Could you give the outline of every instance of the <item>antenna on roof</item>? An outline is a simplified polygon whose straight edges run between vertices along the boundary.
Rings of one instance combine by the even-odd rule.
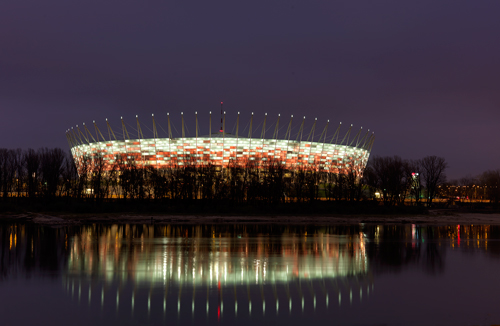
[[[221,100],[221,124],[220,131],[222,134],[224,130],[223,129],[223,103]]]

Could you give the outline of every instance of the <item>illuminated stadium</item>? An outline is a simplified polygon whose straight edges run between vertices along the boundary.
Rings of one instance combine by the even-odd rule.
[[[240,111],[230,133],[226,131],[226,112],[221,111],[220,128],[213,132],[212,125],[212,111],[208,116],[208,134],[201,136],[198,112],[194,114],[195,135],[187,136],[186,131],[188,127],[181,112],[180,134],[171,120],[171,116],[167,112],[165,129],[160,125],[153,114],[151,126],[141,125],[137,115],[134,125],[127,124],[121,117],[121,127],[112,127],[106,118],[106,131],[102,132],[94,121],[93,128],[88,128],[85,124],[67,130],[66,135],[73,156],[77,165],[85,157],[102,156],[106,164],[105,169],[109,170],[115,161],[120,158],[126,162],[133,160],[138,167],[165,168],[182,168],[189,166],[247,167],[263,169],[279,165],[290,171],[303,170],[310,170],[341,174],[355,171],[358,175],[362,174],[374,142],[374,134],[361,128],[356,132],[351,124],[346,131],[341,132],[342,122],[329,134],[329,120],[321,130],[317,126],[317,118],[313,122],[312,127],[306,131],[304,126],[307,118],[302,118],[300,124],[293,125],[293,114],[288,123],[280,124],[280,114],[269,124],[267,113],[256,128],[253,112],[244,129],[240,129]],[[179,137],[173,137],[173,129],[178,133]],[[149,132],[151,136],[143,136]]]

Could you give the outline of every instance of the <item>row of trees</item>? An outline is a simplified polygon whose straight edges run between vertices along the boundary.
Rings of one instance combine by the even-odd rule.
[[[500,203],[500,169],[495,170],[488,170],[477,176],[468,176],[447,182],[440,187],[440,192],[444,197],[453,198],[459,201],[475,201],[479,200],[484,201],[489,201],[495,203]]]
[[[20,197],[24,196],[33,197],[37,196],[52,197],[57,194],[63,178],[66,177],[66,171],[71,170],[75,173],[74,165],[65,152],[59,148],[50,149],[46,148],[42,148],[37,151],[30,149],[25,150],[17,149],[0,149],[0,193],[3,198],[14,195]]]
[[[429,207],[432,203],[433,199],[436,197],[439,187],[446,182],[446,177],[445,172],[447,164],[444,158],[435,156],[427,156],[418,160],[405,160],[397,156],[391,157],[375,157],[371,158],[364,172],[364,180],[373,198],[376,192],[387,206],[395,205],[404,203],[407,198],[415,199],[415,201],[418,205],[425,186],[425,198]]]
[[[448,165],[443,157],[429,156],[419,160],[404,160],[397,156],[393,157],[372,157],[364,173],[364,182],[369,190],[370,196],[374,196],[377,191],[383,202],[388,205],[395,205],[403,203],[409,199],[414,200],[417,205],[422,196],[427,201],[428,205],[432,204],[433,199],[437,197],[451,201],[464,201],[468,202],[480,200],[495,203],[500,203],[500,170],[488,170],[477,176],[468,176],[455,180],[447,181],[445,171]]]
[[[194,200],[211,201],[228,201],[232,203],[259,202],[274,204],[292,201],[302,202],[306,201],[311,202],[321,198],[333,201],[351,201],[360,200],[362,196],[362,180],[355,169],[345,174],[337,174],[314,169],[300,169],[289,170],[279,160],[248,160],[244,162],[230,162],[227,168],[209,164],[198,165],[196,160],[184,160],[182,166],[174,165],[158,168],[147,165],[143,167],[140,159],[133,156],[117,155],[111,164],[99,155],[83,157],[78,164],[79,179],[67,188],[67,196],[78,197],[82,195],[81,188],[86,186],[89,191],[84,194],[99,201],[112,197],[118,197],[131,200],[138,199],[173,200],[190,201]]]
[[[59,196],[71,200],[88,200],[100,202],[115,198],[127,201],[150,199],[158,201],[227,201],[238,204],[260,202],[274,204],[292,201],[297,202],[310,202],[320,199],[331,201],[359,201],[365,199],[380,200],[387,206],[400,205],[409,199],[418,204],[423,194],[429,206],[440,190],[445,189],[447,164],[443,157],[431,156],[418,160],[405,160],[397,156],[389,157],[372,157],[362,176],[354,169],[338,174],[315,169],[303,169],[289,170],[279,161],[250,160],[242,164],[231,164],[225,169],[209,164],[201,166],[189,162],[182,166],[170,166],[162,168],[143,166],[132,156],[116,156],[111,163],[101,155],[85,156],[76,165],[70,154],[59,148],[43,148],[38,150],[0,149],[0,193],[3,199],[14,197],[43,198],[51,199]],[[486,171],[480,180],[486,184],[497,185],[500,180],[500,171]],[[497,202],[500,198],[500,193],[488,190],[489,198]]]
[[[288,201],[309,202],[321,199],[341,201],[351,201],[360,200],[363,196],[363,183],[356,169],[344,174],[336,174],[313,169],[299,169],[291,171],[278,161],[250,160],[242,164],[231,164],[228,168],[222,169],[218,166],[208,164],[201,166],[188,162],[181,166],[172,165],[164,168],[155,168],[147,165],[143,166],[133,156],[117,155],[111,163],[101,155],[84,156],[76,165],[71,155],[58,148],[51,149],[43,148],[39,150],[0,149],[0,193],[3,199],[15,197],[42,198],[51,199],[57,197],[91,200],[98,202],[113,198],[120,198],[124,200],[141,200],[145,199],[189,201],[193,200],[214,201],[226,200],[234,203],[253,202],[262,202],[275,204]]]

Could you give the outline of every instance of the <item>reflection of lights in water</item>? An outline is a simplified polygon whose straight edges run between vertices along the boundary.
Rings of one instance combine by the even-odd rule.
[[[219,238],[217,246],[212,247],[201,239],[185,249],[182,242],[173,241],[163,246],[154,246],[154,238],[144,238],[138,245],[131,241],[128,246],[122,246],[117,250],[112,250],[105,236],[98,237],[99,251],[92,250],[92,237],[87,237],[84,230],[81,235],[73,238],[68,266],[71,272],[99,273],[109,280],[119,277],[128,280],[132,278],[136,283],[161,281],[165,283],[171,280],[180,283],[203,284],[207,282],[203,272],[207,268],[210,272],[210,282],[220,279],[219,274],[225,283],[245,282],[251,279],[257,284],[271,280],[275,283],[288,282],[293,279],[306,279],[310,280],[364,274],[368,271],[368,263],[365,251],[365,239],[362,234],[351,236],[337,236],[309,235],[303,240],[290,236],[284,236],[278,240],[274,238],[261,238],[256,242],[257,247],[238,242],[234,246],[229,238]],[[269,244],[279,241],[279,252],[268,252]],[[121,248],[129,250],[131,254],[123,255],[119,252]],[[172,280],[172,274],[177,266],[176,280]],[[147,227],[149,234],[154,234],[154,227]],[[311,249],[320,255],[308,255]],[[115,227],[112,232],[118,232],[123,227]],[[146,260],[139,248],[147,254]],[[239,274],[238,281],[234,275]],[[122,239],[125,243],[130,240]],[[185,270],[191,271],[188,275]],[[120,259],[114,258],[120,255]]]
[[[167,266],[167,253],[164,254],[163,267],[163,278],[164,282],[166,280]]]
[[[193,242],[171,241],[166,245],[156,246],[158,239],[145,235],[139,244],[123,239],[124,244],[110,250],[105,239],[98,237],[99,250],[95,250],[94,243],[95,235],[89,239],[73,237],[71,256],[68,260],[69,275],[79,277],[78,272],[100,276],[103,281],[101,296],[101,308],[104,302],[104,288],[109,295],[109,286],[117,285],[116,310],[125,308],[132,293],[131,311],[133,316],[135,299],[139,300],[136,314],[146,316],[146,312],[154,318],[155,310],[167,318],[167,301],[171,308],[177,303],[177,312],[180,319],[187,315],[196,320],[196,287],[206,289],[206,317],[222,316],[224,307],[222,297],[224,291],[234,291],[234,316],[245,316],[247,311],[238,311],[238,303],[245,305],[246,298],[241,303],[240,290],[248,297],[248,314],[252,315],[252,300],[259,306],[262,302],[262,315],[273,314],[272,309],[279,315],[279,303],[288,301],[290,315],[293,307],[305,313],[305,301],[316,312],[329,307],[329,294],[339,294],[339,307],[341,303],[341,290],[337,286],[340,282],[346,285],[344,296],[348,293],[352,305],[352,288],[359,289],[361,301],[364,285],[369,295],[371,282],[360,281],[367,275],[368,263],[362,233],[347,236],[327,236],[310,234],[305,239],[291,236],[284,236],[278,239],[270,237],[236,242],[229,238],[219,237],[213,247],[202,238]],[[75,294],[77,289],[79,300],[83,289],[83,301],[87,289],[69,279],[62,286]],[[218,300],[217,314],[209,314],[210,300],[213,305],[215,292]],[[89,284],[88,292],[89,306],[92,291]],[[127,294],[131,286],[138,291]],[[149,294],[145,296],[145,288],[149,288]],[[191,300],[191,314],[189,314],[189,300]],[[175,293],[174,297],[168,296],[168,292]],[[202,301],[197,309],[202,311]],[[155,291],[160,286],[164,291]],[[321,305],[323,297],[326,305]],[[259,298],[253,297],[260,292]],[[181,311],[181,305],[187,308]],[[160,304],[163,299],[163,310]]]
[[[308,307],[314,306],[318,314],[329,305],[329,293],[333,299],[338,295],[341,305],[341,291],[345,299],[348,293],[352,304],[352,292],[359,290],[359,301],[373,299],[374,286],[372,277],[368,274],[368,261],[362,236],[358,238],[356,233],[350,236],[325,235],[317,237],[310,232],[305,241],[298,241],[287,234],[278,239],[270,238],[234,240],[219,238],[216,246],[207,248],[203,239],[197,240],[195,249],[186,241],[173,241],[165,245],[155,245],[158,239],[146,236],[139,244],[120,237],[119,247],[115,249],[115,237],[110,238],[114,241],[112,251],[106,239],[95,233],[90,237],[76,236],[68,240],[69,256],[66,262],[68,270],[62,275],[68,278],[60,285],[70,294],[74,304],[78,303],[87,306],[85,296],[88,292],[89,309],[98,309],[104,303],[103,292],[107,293],[105,312],[114,310],[112,296],[119,283],[120,293],[116,293],[116,308],[120,307],[122,311],[129,308],[131,287],[138,289],[131,299],[134,308],[134,296],[138,303],[135,313],[137,317],[146,315],[146,288],[153,288],[151,311],[153,317],[156,309],[161,315],[161,302],[163,298],[165,313],[168,300],[169,312],[175,316],[175,305],[177,289],[182,286],[183,295],[181,304],[186,307],[181,313],[189,318],[189,299],[194,287],[198,290],[207,288],[207,317],[209,304],[216,304],[215,297],[214,284],[207,271],[219,266],[224,274],[221,290],[232,292],[232,286],[238,289],[238,303],[235,299],[234,312],[241,318],[247,317],[247,311],[243,308],[238,312],[238,304],[244,307],[247,303],[245,288],[249,283],[249,296],[257,306],[268,304],[267,315],[274,315],[272,310],[276,304],[276,315],[279,310],[279,300],[284,310],[288,300],[290,313],[294,302],[294,316],[300,315],[301,304],[298,300],[303,297],[296,292],[303,291],[308,285],[313,296],[308,295],[308,290],[304,292]],[[470,239],[470,246],[476,246],[477,233],[469,234],[461,226],[462,246]],[[191,302],[198,305],[198,318],[202,311],[204,295]],[[278,286],[278,295],[272,296],[271,286]],[[260,286],[264,287],[264,304],[259,294]],[[294,284],[302,282],[303,289],[296,290]],[[101,301],[98,296],[101,282],[103,287]],[[416,238],[421,239],[420,229],[417,227]],[[384,227],[380,226],[380,234],[384,235]],[[167,287],[174,295],[166,295]],[[86,279],[93,282],[86,287]],[[349,309],[349,305],[344,304],[343,309]],[[485,248],[485,240],[479,243]],[[84,282],[75,285],[74,280]],[[155,291],[161,286],[164,291]],[[255,260],[260,262],[256,269]],[[145,251],[140,255],[139,248]],[[290,286],[291,291],[284,292]],[[260,314],[260,308],[254,314]],[[258,285],[253,284],[258,278]],[[332,301],[332,308],[337,305]],[[313,312],[308,308],[307,314]],[[212,311],[211,319],[216,313]]]
[[[339,302],[339,307],[341,304],[341,293],[339,292],[338,300]]]

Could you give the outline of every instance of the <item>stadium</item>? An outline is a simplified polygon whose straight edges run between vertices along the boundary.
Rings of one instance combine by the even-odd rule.
[[[208,117],[208,134],[200,135],[200,126],[197,111],[194,118],[195,136],[186,136],[187,125],[181,112],[180,134],[167,113],[165,129],[152,117],[151,126],[141,125],[137,115],[134,125],[127,124],[121,117],[121,127],[112,127],[106,118],[106,139],[96,123],[89,129],[85,124],[67,130],[66,135],[72,154],[77,166],[86,157],[102,156],[105,163],[105,170],[109,170],[120,156],[126,165],[132,159],[135,165],[144,168],[184,168],[188,166],[200,167],[209,165],[223,168],[234,167],[253,167],[259,169],[266,169],[277,164],[292,172],[298,170],[310,170],[341,174],[346,174],[353,171],[361,175],[366,165],[374,140],[374,134],[361,128],[356,132],[351,124],[345,132],[341,132],[342,122],[333,131],[329,133],[329,119],[321,130],[317,128],[317,118],[307,132],[304,127],[307,118],[302,118],[300,124],[293,126],[293,114],[287,123],[280,125],[280,115],[271,123],[267,124],[268,117],[266,113],[263,119],[256,128],[253,112],[244,129],[240,129],[240,111],[230,133],[226,131],[226,113],[221,110],[220,129],[212,130],[212,111]],[[172,128],[178,133],[179,137],[174,137]],[[151,136],[143,136],[149,132]]]

